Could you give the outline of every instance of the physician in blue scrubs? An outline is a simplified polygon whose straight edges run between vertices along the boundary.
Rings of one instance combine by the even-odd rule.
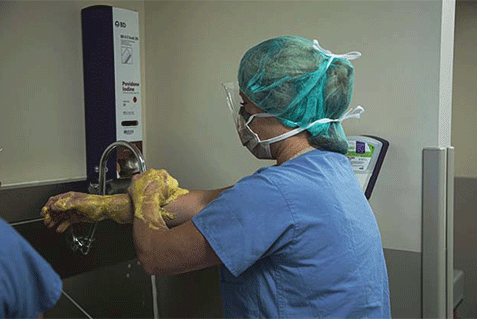
[[[350,61],[360,56],[359,51],[338,55],[322,48],[318,42],[295,36],[282,36],[265,41],[249,49],[242,58],[238,72],[238,86],[226,84],[227,101],[233,115],[241,142],[256,158],[276,160],[276,165],[262,168],[229,187],[215,190],[192,190],[176,198],[172,197],[178,190],[178,183],[165,171],[150,170],[135,177],[129,192],[135,244],[138,257],[147,273],[169,275],[220,265],[224,316],[231,318],[391,318],[388,279],[381,238],[376,220],[345,155],[348,149],[347,140],[341,124],[346,119],[359,117],[363,110],[360,106],[347,111],[352,97],[354,69]],[[60,197],[49,200],[48,227],[59,225],[59,231],[64,231],[72,222],[56,216],[65,216],[60,205],[54,205]],[[82,215],[82,204],[80,199],[76,206],[68,206],[72,214]],[[163,209],[176,217],[172,221],[161,219]]]
[[[62,291],[62,282],[59,276],[51,267],[46,260],[41,257],[28,242],[0,217],[0,318],[43,318],[42,314],[47,310],[53,307],[59,299]]]

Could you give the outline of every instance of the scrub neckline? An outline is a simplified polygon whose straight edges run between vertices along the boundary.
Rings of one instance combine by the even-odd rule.
[[[315,150],[317,149],[311,146],[310,146],[306,148],[296,154],[291,158],[288,161],[292,160],[311,151]]]

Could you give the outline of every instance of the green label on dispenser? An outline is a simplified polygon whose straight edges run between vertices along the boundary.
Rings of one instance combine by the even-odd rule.
[[[348,143],[349,145],[348,152],[346,155],[348,158],[354,171],[357,172],[363,172],[367,171],[373,155],[375,148],[374,146],[364,142],[358,141],[349,141]]]
[[[372,145],[364,142],[358,141],[350,141],[348,142],[349,146],[347,155],[345,156],[352,157],[367,157],[371,158],[374,152],[375,147]]]

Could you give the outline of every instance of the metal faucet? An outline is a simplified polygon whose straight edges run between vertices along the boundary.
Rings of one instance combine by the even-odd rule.
[[[106,175],[107,167],[106,169],[107,162],[113,150],[119,147],[125,147],[132,151],[138,162],[139,167],[139,171],[142,173],[146,171],[146,166],[144,158],[142,154],[139,150],[134,144],[124,141],[118,141],[109,145],[105,150],[102,155],[100,159],[99,170],[99,195],[106,195]],[[71,247],[73,251],[80,250],[84,255],[88,254],[93,241],[94,241],[94,235],[97,228],[98,222],[96,222],[91,228],[89,233],[87,237],[75,236],[73,232],[71,232],[72,236],[72,242]]]

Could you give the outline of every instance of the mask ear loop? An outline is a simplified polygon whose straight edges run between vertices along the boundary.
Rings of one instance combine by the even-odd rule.
[[[354,118],[359,120],[364,113],[364,109],[361,105],[356,107],[348,110],[343,116],[338,119],[332,119],[326,118],[315,121],[301,128],[297,128],[290,131],[279,136],[268,139],[267,140],[259,141],[259,143],[268,144],[274,143],[282,140],[292,136],[301,132],[317,124],[322,124],[334,122],[341,122],[345,120]],[[273,115],[265,113],[259,113],[257,114],[253,114],[247,122],[246,125],[248,125],[254,117],[274,117]]]
[[[269,144],[277,142],[283,140],[299,133],[303,131],[316,124],[322,124],[332,122],[337,122],[341,121],[336,119],[335,120],[331,119],[321,119],[314,122],[313,122],[306,126],[301,128],[296,128],[290,131],[279,136],[262,141],[259,143],[264,143]]]

